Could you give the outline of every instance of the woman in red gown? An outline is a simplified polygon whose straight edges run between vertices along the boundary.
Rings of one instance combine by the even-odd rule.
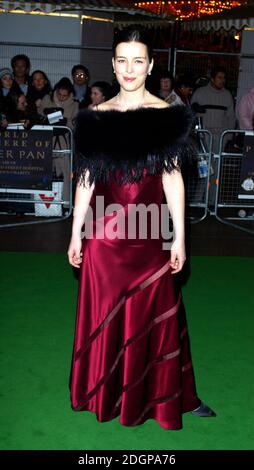
[[[184,106],[169,108],[166,103],[148,92],[145,87],[146,76],[152,72],[153,62],[145,33],[137,30],[124,30],[117,36],[114,46],[113,68],[120,86],[120,93],[109,101],[99,105],[97,111],[85,110],[78,115],[76,130],[76,146],[79,157],[78,175],[72,233],[68,254],[70,265],[81,269],[71,379],[71,400],[73,411],[89,410],[95,413],[99,421],[107,421],[119,416],[121,425],[131,426],[138,425],[151,418],[156,419],[164,429],[180,429],[182,425],[182,413],[190,411],[199,416],[215,416],[214,412],[198,398],[194,378],[185,313],[180,291],[176,286],[174,277],[182,268],[185,261],[184,230],[184,187],[180,169],[180,159],[193,118]],[[174,238],[169,251],[160,230],[154,236],[154,228],[160,228],[161,219],[160,210],[165,194],[174,227]],[[151,209],[151,214],[145,222],[146,209]],[[140,208],[141,218],[135,211]]]

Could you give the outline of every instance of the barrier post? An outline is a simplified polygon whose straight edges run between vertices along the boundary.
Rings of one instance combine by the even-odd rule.
[[[192,163],[188,167],[186,181],[186,202],[187,216],[190,220],[191,223],[198,223],[206,218],[208,211],[209,189],[209,177],[211,172],[212,136],[210,131],[203,129],[195,129],[194,138],[196,142],[194,148],[197,149],[197,153],[191,157]]]
[[[220,222],[248,233],[254,236],[254,199],[244,198],[239,198],[239,194],[241,186],[240,175],[241,177],[241,168],[244,156],[243,149],[243,141],[246,134],[254,136],[254,131],[236,130],[226,130],[221,134],[219,148],[217,176],[218,183],[216,188],[215,209],[214,215]],[[233,144],[228,149],[224,149],[225,140],[228,140],[229,134],[234,135]],[[238,138],[238,145],[236,142],[236,135]]]

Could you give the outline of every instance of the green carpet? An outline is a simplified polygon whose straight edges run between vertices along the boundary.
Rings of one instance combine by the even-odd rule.
[[[1,307],[0,330],[1,341],[0,438],[0,449],[100,449],[147,450],[210,449],[253,449],[254,426],[253,422],[254,406],[253,367],[254,306],[253,285],[254,274],[253,259],[233,257],[195,257],[191,259],[192,274],[184,290],[184,294],[192,346],[192,352],[199,394],[219,415],[215,418],[197,418],[188,413],[183,416],[184,428],[180,431],[165,431],[156,421],[150,420],[141,426],[128,428],[120,425],[117,418],[109,423],[99,423],[93,413],[87,412],[74,413],[70,407],[68,385],[74,328],[77,285],[65,254],[25,253],[0,253],[1,267]]]

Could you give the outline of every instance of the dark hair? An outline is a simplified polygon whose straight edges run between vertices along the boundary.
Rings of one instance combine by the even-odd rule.
[[[187,87],[194,88],[194,82],[192,78],[188,76],[184,75],[178,77],[176,82],[176,86],[178,89],[184,86]]]
[[[173,75],[170,71],[165,69],[166,70],[163,70],[159,71],[159,76],[160,80],[162,78],[169,78],[170,80],[174,80],[174,76]]]
[[[25,96],[26,99],[26,95],[22,92],[23,93],[16,93],[11,96],[12,104],[16,107],[17,107],[19,100],[19,99],[21,96]]]
[[[116,48],[120,43],[125,42],[133,42],[131,41],[139,42],[143,44],[147,47],[149,62],[151,62],[153,54],[152,49],[151,40],[150,36],[146,30],[134,28],[133,27],[129,27],[122,30],[118,30],[115,34],[114,40],[113,43],[113,56],[115,57]]]
[[[13,69],[15,64],[18,60],[22,60],[24,61],[26,65],[26,69],[30,69],[31,63],[30,65],[30,60],[27,55],[23,54],[17,54],[19,55],[15,55],[11,60],[11,65]]]
[[[96,81],[98,82],[94,82],[91,86],[91,90],[94,87],[98,88],[104,96],[105,97],[105,101],[109,100],[113,95],[112,87],[111,86],[108,82],[104,81]]]
[[[226,77],[226,69],[222,66],[216,66],[218,67],[214,67],[211,71],[211,78],[215,79],[213,78],[215,78],[217,74],[222,72]]]
[[[31,83],[32,85],[33,78],[36,73],[40,73],[47,82],[44,87],[44,89],[48,94],[51,91],[52,87],[49,79],[44,71],[40,70],[37,70],[33,71],[33,72],[31,76]]]
[[[82,70],[87,76],[88,77],[90,76],[88,68],[81,64],[76,64],[78,65],[74,65],[71,71],[72,77],[76,72],[78,70]]]
[[[64,89],[68,91],[69,93],[73,93],[74,95],[74,88],[69,78],[67,77],[62,77],[55,85],[53,91],[59,90],[60,89]]]
[[[163,70],[159,72],[159,80],[166,78],[170,80],[171,82],[171,88],[173,89],[175,85],[175,80],[173,75],[170,71],[166,70]]]

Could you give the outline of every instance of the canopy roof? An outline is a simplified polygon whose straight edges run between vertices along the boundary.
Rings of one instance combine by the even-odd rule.
[[[18,9],[28,12],[40,11],[49,14],[55,12],[74,12],[82,13],[82,11],[91,12],[91,14],[97,12],[112,13],[115,25],[141,24],[144,26],[165,26],[175,21],[175,17],[169,17],[164,14],[158,15],[149,11],[135,8],[132,1],[126,0],[47,0],[42,0],[38,2],[18,0],[19,1],[9,0],[10,1],[0,0],[0,10],[7,11],[11,11]]]
[[[184,23],[184,29],[200,30],[204,29],[208,30],[213,29],[217,30],[221,28],[228,30],[234,28],[239,30],[245,27],[254,27],[254,3],[238,7],[225,11],[221,13],[206,17],[202,17],[202,19],[198,19],[194,21],[189,21]]]

